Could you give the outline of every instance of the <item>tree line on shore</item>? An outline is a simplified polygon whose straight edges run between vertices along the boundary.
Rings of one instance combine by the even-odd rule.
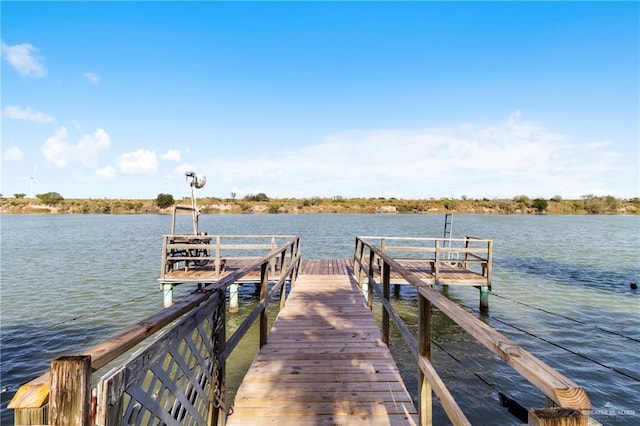
[[[289,214],[322,213],[436,214],[449,213],[486,214],[640,214],[640,197],[625,199],[608,196],[587,195],[571,200],[556,196],[549,199],[539,198],[531,198],[525,195],[521,195],[508,199],[474,199],[463,196],[459,199],[452,198],[428,199],[403,199],[379,197],[375,198],[346,198],[339,196],[327,198],[318,197],[304,198],[271,198],[263,193],[249,195],[237,200],[234,193],[230,198],[202,197],[197,200],[201,214]],[[56,191],[43,194],[39,194],[34,198],[28,198],[23,194],[14,194],[14,198],[0,196],[0,213],[11,214],[38,213],[61,214],[169,214],[175,204],[190,204],[190,199],[176,200],[169,194],[160,194],[154,199],[66,199]]]

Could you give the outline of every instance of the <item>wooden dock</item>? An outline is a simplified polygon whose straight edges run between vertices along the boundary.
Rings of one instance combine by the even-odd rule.
[[[166,273],[162,281],[183,283],[196,282],[214,282],[231,273],[245,267],[251,263],[254,259],[230,259],[225,261],[221,272],[217,275],[213,262],[202,266],[193,266],[187,269],[179,269]],[[353,259],[336,258],[334,259],[302,259],[299,274],[304,275],[346,275],[353,272]],[[451,262],[441,262],[439,266],[440,283],[459,285],[478,286],[486,282],[486,277],[479,273],[470,270]],[[399,261],[401,265],[421,279],[426,284],[435,285],[435,266],[433,261],[404,259]],[[258,279],[261,271],[257,268],[246,275],[245,282]],[[394,271],[391,277],[394,284],[407,284],[400,275]],[[380,272],[379,266],[374,269],[377,276]]]
[[[302,273],[298,278],[283,310],[279,313],[268,339],[268,343],[261,348],[237,392],[232,414],[226,419],[229,425],[269,424],[286,425],[388,425],[417,424],[417,412],[387,346],[383,343],[380,331],[353,277],[347,273],[351,266],[346,259],[303,262]]]
[[[51,370],[20,387],[7,408],[15,410],[15,425],[203,424],[258,425],[262,424],[303,425],[396,425],[433,423],[433,403],[436,399],[453,425],[472,425],[430,361],[431,310],[438,309],[539,390],[555,408],[528,410],[530,424],[592,424],[589,414],[592,407],[585,390],[434,289],[432,285],[466,284],[479,287],[481,311],[491,285],[492,241],[469,236],[461,241],[426,238],[356,237],[354,259],[303,260],[301,256],[299,236],[201,236],[194,225],[194,236],[164,235],[160,283],[169,306],[78,355],[62,356],[52,361]],[[259,325],[260,348],[232,403],[226,400],[226,361],[255,325]],[[415,357],[418,383],[417,411],[387,347],[391,321]],[[234,295],[240,282],[255,284],[260,301],[228,337],[227,313],[232,311]],[[416,322],[408,325],[390,302],[390,285],[400,279],[417,290]],[[134,352],[92,385],[91,375],[144,342],[145,348]],[[166,296],[179,284],[197,284],[199,289],[175,303]],[[267,313],[280,295],[280,311],[269,335]],[[373,306],[373,294],[382,309],[381,330],[368,307]],[[242,258],[237,250],[251,250]],[[264,250],[262,257],[255,257],[255,250]],[[287,298],[286,285],[292,284]]]

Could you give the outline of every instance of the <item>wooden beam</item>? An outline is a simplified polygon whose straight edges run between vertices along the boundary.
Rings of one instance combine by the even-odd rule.
[[[51,425],[72,426],[88,426],[91,413],[91,357],[87,355],[79,356],[66,356],[58,358],[51,363],[51,390],[49,414],[49,421]]]

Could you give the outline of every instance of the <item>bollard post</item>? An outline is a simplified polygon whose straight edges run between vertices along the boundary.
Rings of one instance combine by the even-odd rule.
[[[483,312],[488,312],[489,308],[489,287],[487,286],[481,286],[480,289],[480,311]]]
[[[170,283],[164,283],[162,284],[163,292],[163,304],[165,308],[169,307],[174,304],[173,303],[173,285]]]
[[[239,297],[238,290],[239,286],[237,282],[233,282],[229,287],[229,312],[232,313],[237,313],[239,310]]]

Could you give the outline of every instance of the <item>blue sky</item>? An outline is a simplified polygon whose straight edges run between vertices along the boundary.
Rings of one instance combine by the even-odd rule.
[[[189,195],[184,172],[191,169],[209,180],[198,196],[229,197],[263,192],[272,198],[324,196],[421,198],[462,197],[510,198],[515,196],[576,198],[590,194],[627,198],[639,196],[640,3],[634,2],[139,2],[5,2],[1,4],[2,74],[2,194],[59,192],[64,198],[155,198],[158,194]]]

